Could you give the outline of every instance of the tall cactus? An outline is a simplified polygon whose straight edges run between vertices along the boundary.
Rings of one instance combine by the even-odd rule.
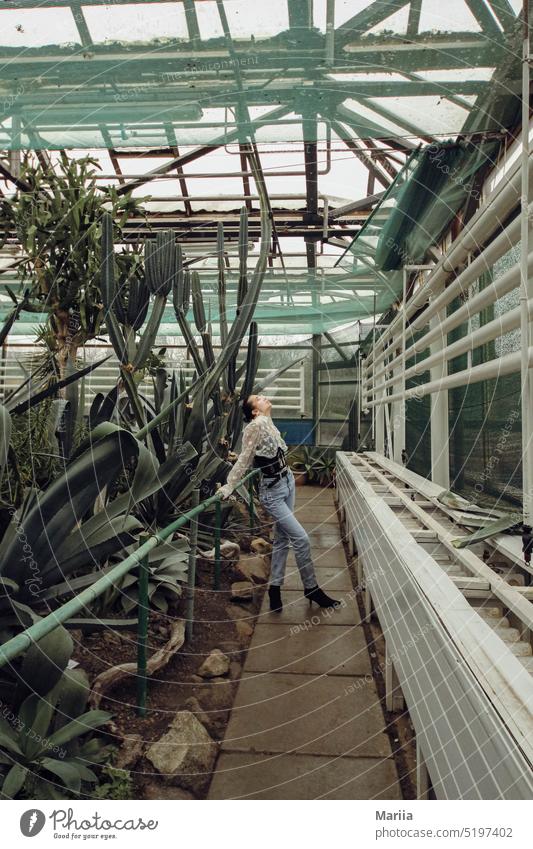
[[[241,392],[241,399],[243,400],[249,397],[252,392],[255,381],[259,361],[258,334],[258,328],[257,324],[254,320],[250,325],[245,375]]]
[[[182,270],[181,250],[175,243],[175,237],[172,231],[161,231],[154,242],[145,242],[145,273],[143,278],[137,269],[123,288],[127,290],[127,304],[123,292],[116,287],[115,260],[113,241],[112,219],[109,213],[105,213],[102,222],[101,253],[101,285],[106,324],[111,342],[122,367],[122,377],[139,425],[144,427],[144,414],[132,374],[144,367],[152,349],[161,324],[168,296]],[[154,295],[152,307],[148,317],[150,293]],[[146,325],[139,339],[135,338],[146,320]]]
[[[246,207],[242,207],[240,215],[239,238],[239,283],[238,288],[237,303],[239,307],[243,302],[246,297],[248,289],[248,275],[247,271],[248,249],[248,215]]]
[[[228,331],[226,308],[226,291],[224,245],[224,230],[222,222],[219,221],[217,231],[217,252],[218,274],[218,289],[219,311],[219,320],[221,345],[224,346],[226,342]]]
[[[239,271],[236,315],[230,329],[227,322],[224,235],[222,224],[218,226],[217,239],[218,292],[220,337],[222,345],[220,354],[215,359],[210,331],[207,324],[199,276],[195,271],[191,275],[190,287],[192,291],[194,323],[202,341],[203,359],[186,316],[189,304],[186,272],[178,273],[173,292],[173,304],[177,321],[198,373],[203,375],[191,392],[192,407],[185,426],[184,437],[198,447],[206,436],[206,424],[211,426],[211,436],[220,419],[220,413],[224,406],[230,415],[225,417],[225,429],[233,442],[232,423],[235,419],[234,411],[238,401],[236,394],[236,384],[246,369],[244,388],[250,395],[257,368],[257,326],[251,329],[247,362],[238,370],[236,360],[244,336],[250,327],[265,273],[271,236],[271,222],[268,211],[268,201],[265,183],[254,150],[247,154],[260,197],[261,219],[261,239],[259,256],[250,281],[247,268],[248,254],[248,214],[246,208],[241,209],[239,235]],[[220,388],[222,378],[225,400],[223,405]],[[209,398],[214,406],[208,411]]]

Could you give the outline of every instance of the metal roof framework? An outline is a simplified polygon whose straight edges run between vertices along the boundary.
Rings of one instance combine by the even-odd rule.
[[[418,147],[446,139],[502,139],[513,129],[510,118],[520,96],[519,25],[517,0],[451,0],[445,13],[434,0],[274,0],[267,11],[242,0],[115,0],[110,4],[99,0],[4,0],[0,7],[0,95],[4,97],[0,120],[0,149],[7,151],[0,165],[7,193],[20,185],[17,174],[20,149],[28,149],[53,168],[55,149],[69,148],[76,157],[86,150],[99,149],[103,167],[102,184],[152,197],[146,207],[150,231],[140,219],[126,223],[126,241],[134,241],[160,227],[176,228],[190,260],[208,266],[218,220],[223,220],[228,243],[236,239],[240,203],[250,210],[250,240],[258,238],[259,220],[255,190],[246,159],[247,144],[257,145],[269,189],[273,231],[269,266],[297,296],[305,293],[318,325],[325,303],[330,309],[329,327],[384,311],[397,297],[396,287],[375,266],[372,255],[360,258],[359,269],[331,270],[380,199],[399,175],[408,156]],[[341,196],[320,190],[337,162],[350,156],[354,189],[347,183]],[[297,180],[302,191],[283,195],[284,188]]]

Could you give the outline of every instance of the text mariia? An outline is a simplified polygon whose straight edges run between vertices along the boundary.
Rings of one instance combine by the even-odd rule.
[[[402,809],[402,810],[394,812],[388,811],[376,811],[376,820],[393,820],[398,821],[413,820],[413,815],[412,813]]]

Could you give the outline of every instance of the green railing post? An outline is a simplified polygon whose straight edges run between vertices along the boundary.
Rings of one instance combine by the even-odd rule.
[[[214,589],[219,591],[220,587],[221,567],[221,529],[222,509],[221,501],[217,500],[215,504],[215,541],[214,550],[215,554],[214,577]]]
[[[149,610],[148,587],[149,572],[148,565],[148,556],[146,552],[139,562],[138,599],[138,632],[137,655],[137,701],[138,715],[142,717],[146,716],[147,676],[147,645]],[[147,541],[149,535],[142,534],[140,538],[140,545]]]
[[[254,526],[254,482],[253,478],[248,479],[249,503],[249,518],[250,530],[253,530]]]
[[[188,640],[192,639],[193,633],[194,607],[195,580],[196,572],[196,553],[198,533],[198,518],[196,513],[191,519],[190,528],[190,535],[189,539],[190,549],[188,565],[188,576],[186,614],[185,635]],[[199,489],[194,489],[192,493],[192,509],[199,507]]]

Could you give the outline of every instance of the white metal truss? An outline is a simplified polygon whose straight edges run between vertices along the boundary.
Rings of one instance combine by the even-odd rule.
[[[430,493],[442,489],[377,454],[352,454],[337,452],[337,480],[339,505],[346,524],[347,534],[358,553],[359,583],[364,586],[367,617],[374,608],[387,643],[386,678],[388,707],[398,707],[398,688],[402,693],[415,729],[420,760],[419,796],[424,796],[423,763],[427,767],[437,799],[533,799],[533,684],[530,630],[533,626],[530,588],[513,587],[472,551],[454,549],[449,540],[462,532]],[[408,485],[400,476],[409,475]]]

